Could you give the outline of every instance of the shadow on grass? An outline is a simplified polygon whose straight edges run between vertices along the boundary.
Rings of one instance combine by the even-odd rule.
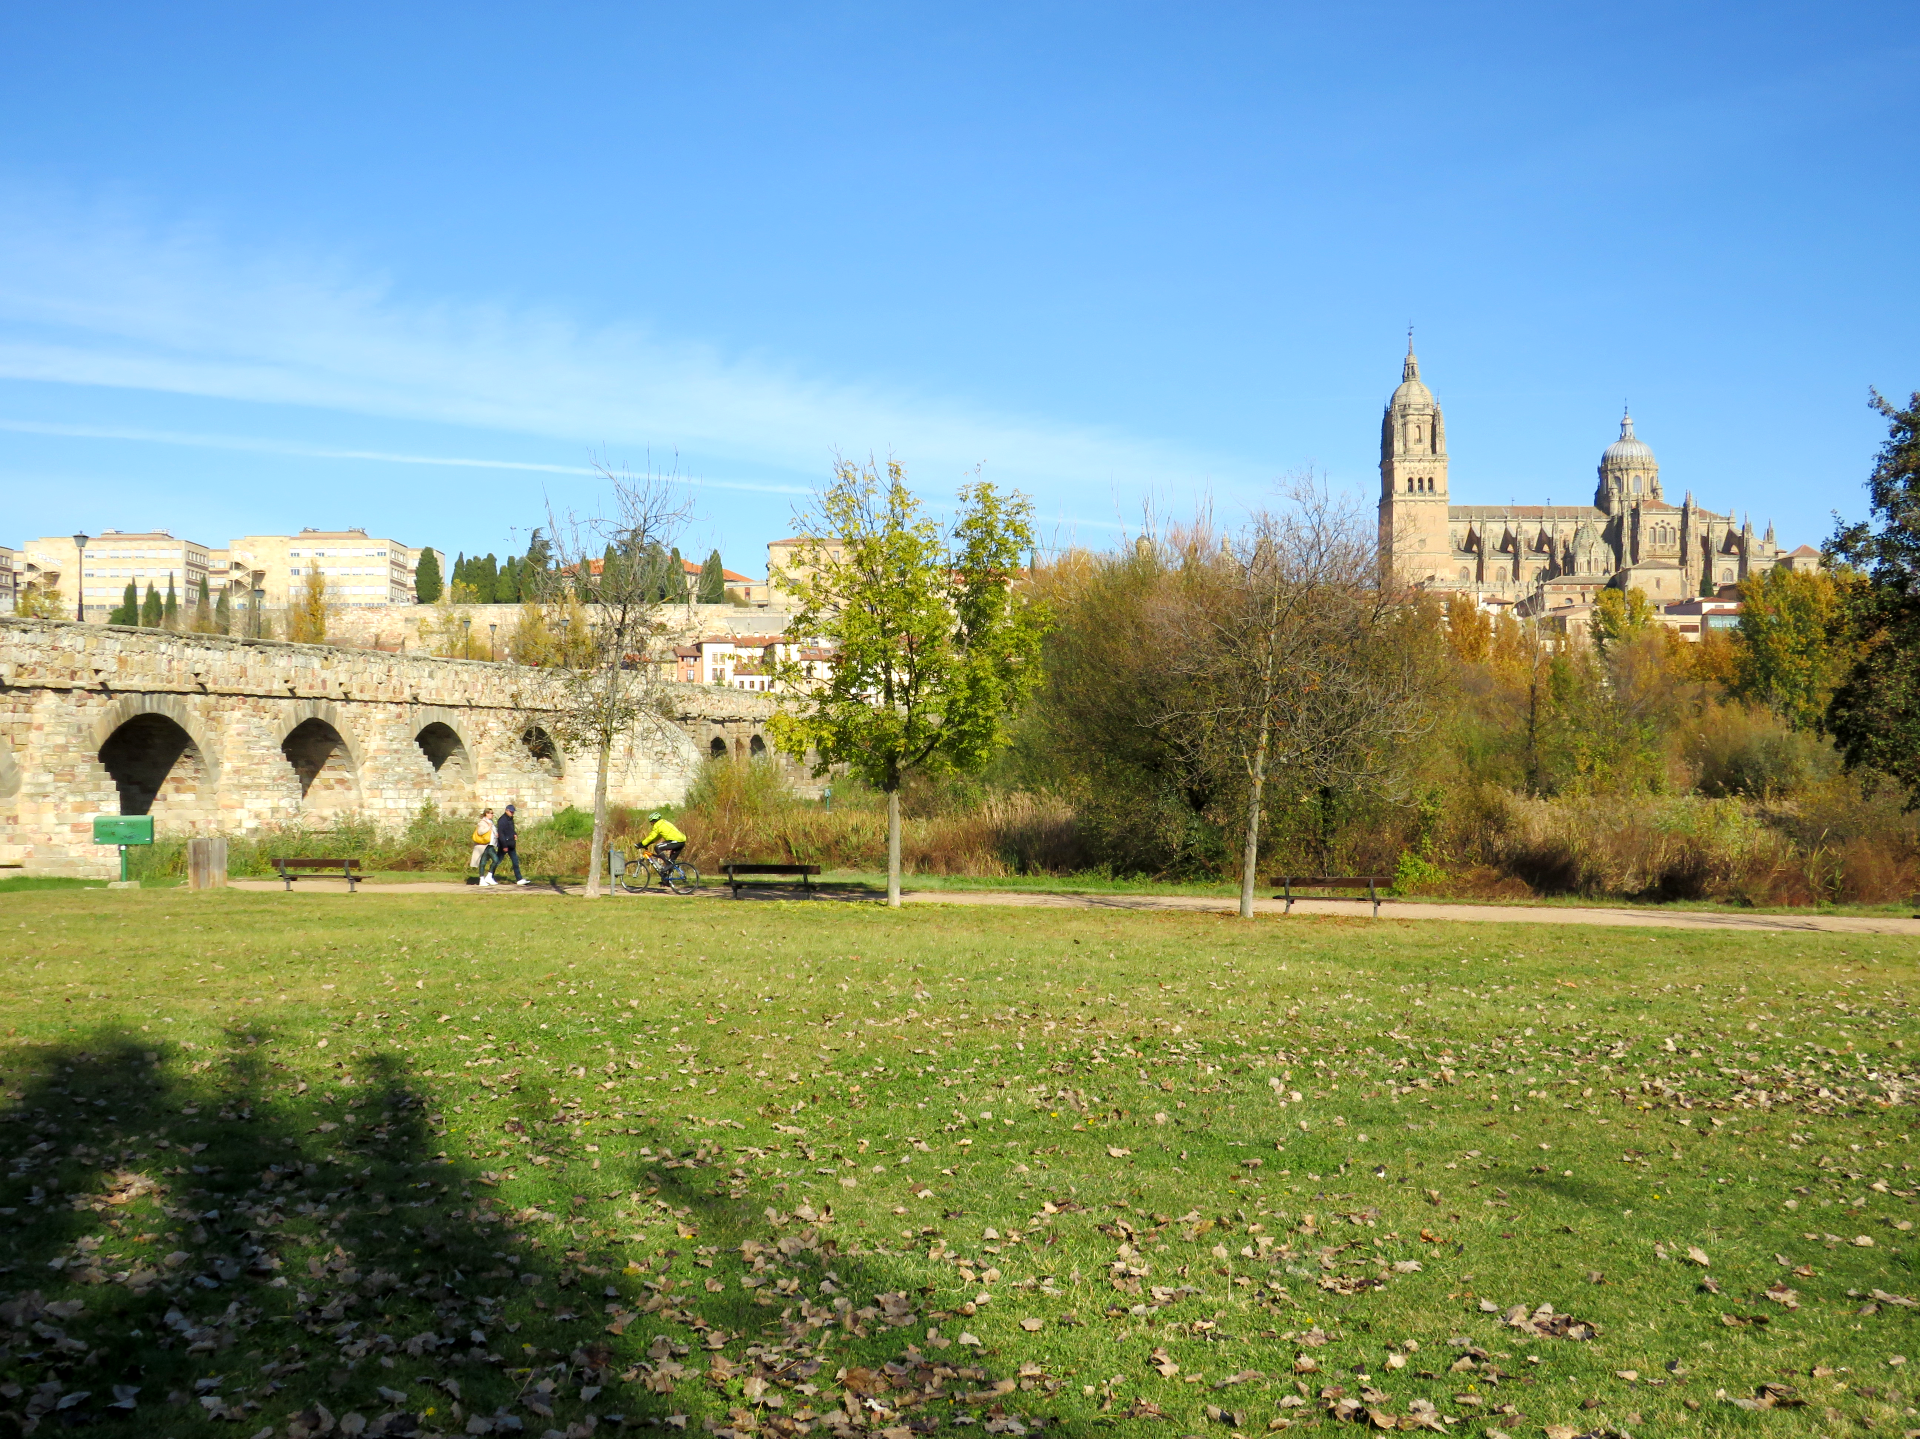
[[[768,1209],[714,1141],[677,1149],[657,1126],[633,1174],[586,1169],[565,1105],[502,1076],[500,1129],[547,1162],[490,1170],[449,1157],[431,1086],[390,1051],[340,1059],[283,1046],[258,1028],[216,1046],[155,1046],[121,1029],[45,1047],[17,1041],[5,1056],[6,1107],[0,1125],[12,1166],[0,1187],[0,1419],[12,1433],[286,1435],[713,1433],[933,1433],[958,1420],[946,1406],[966,1393],[1001,1413],[981,1368],[911,1349],[929,1319],[880,1257],[842,1255],[829,1216]]]

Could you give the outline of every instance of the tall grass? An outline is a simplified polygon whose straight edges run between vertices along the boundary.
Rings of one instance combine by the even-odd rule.
[[[832,803],[800,797],[774,763],[710,760],[689,792],[676,822],[689,834],[689,857],[710,868],[726,860],[817,864],[827,869],[874,868],[885,864],[887,831],[884,796],[851,780],[835,780]],[[921,874],[991,876],[1068,872],[1086,868],[1075,815],[1063,802],[1022,794],[954,799],[923,783],[907,793],[903,804],[902,863],[906,870]]]

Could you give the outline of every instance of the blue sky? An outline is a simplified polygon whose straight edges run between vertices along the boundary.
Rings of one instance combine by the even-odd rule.
[[[1669,489],[1777,521],[1783,544],[1823,539],[1835,508],[1854,514],[1881,429],[1865,394],[1920,389],[1915,193],[1905,164],[1920,115],[1914,6],[883,5],[285,6],[6,6],[0,25],[0,539],[160,524],[214,545],[241,533],[351,524],[451,551],[516,550],[546,507],[591,504],[593,456],[692,476],[699,512],[684,547],[753,573],[836,451],[896,453],[924,494],[942,500],[972,468],[1033,494],[1048,536],[1104,544],[1151,509],[1233,516],[1305,465],[1372,499],[1379,418],[1412,322],[1426,375],[1447,412],[1455,502],[1584,501],[1627,398]]]

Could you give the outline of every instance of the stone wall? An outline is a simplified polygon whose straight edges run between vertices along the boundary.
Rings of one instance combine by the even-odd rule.
[[[441,648],[436,634],[448,615],[468,619],[471,642],[483,652],[491,642],[503,658],[524,610],[517,604],[474,604],[445,607],[434,605],[335,606],[328,614],[328,640],[337,645],[408,652]],[[776,634],[784,631],[791,617],[785,609],[724,605],[669,606],[663,615],[673,644],[732,634]],[[244,625],[244,614],[234,624]]]
[[[556,745],[525,702],[527,672],[513,665],[0,616],[0,865],[20,865],[29,873],[104,876],[113,872],[115,852],[90,840],[95,814],[151,813],[159,835],[240,834],[266,826],[326,824],[350,813],[396,828],[429,802],[459,813],[516,801],[527,820],[592,803],[594,761]],[[669,685],[663,689],[670,720],[644,719],[615,748],[610,785],[613,803],[639,807],[680,800],[700,765],[711,754],[770,755],[762,726],[775,708],[768,696],[711,687]],[[803,792],[812,782],[788,767]]]

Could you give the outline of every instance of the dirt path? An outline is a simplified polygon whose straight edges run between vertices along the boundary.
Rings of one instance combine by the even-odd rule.
[[[1486,905],[1408,901],[1383,901],[1381,920],[1430,920],[1503,924],[1551,924],[1765,932],[1817,932],[1920,937],[1920,918],[1820,915],[1795,915],[1590,907]],[[1217,897],[969,891],[908,891],[902,898],[909,904],[988,905],[1078,910],[1161,911],[1230,914],[1237,908],[1231,899]],[[488,902],[579,894],[543,883],[525,887],[506,885],[484,889],[453,882],[363,883],[361,894],[464,894]],[[1293,914],[1371,918],[1365,901],[1295,900]],[[316,879],[298,881],[301,893],[346,894],[345,881]],[[754,900],[803,898],[799,889],[767,885],[751,891]],[[233,880],[232,888],[274,892],[282,888],[279,880]],[[1256,900],[1257,915],[1280,917],[1286,912],[1282,901]],[[871,901],[871,896],[817,891],[820,899]],[[620,900],[663,903],[676,897],[657,895],[615,897]],[[725,887],[710,887],[698,899],[727,899]]]

